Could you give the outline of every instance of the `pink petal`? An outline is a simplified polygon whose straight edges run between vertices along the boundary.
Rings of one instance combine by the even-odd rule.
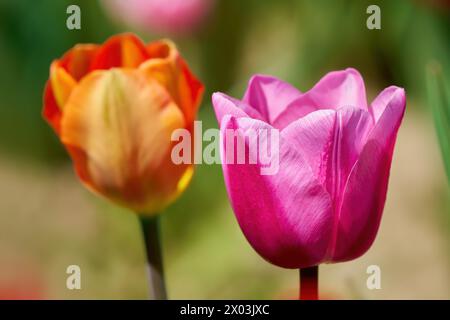
[[[261,114],[256,110],[247,104],[241,101],[220,92],[217,92],[212,95],[212,101],[217,120],[220,125],[223,117],[227,115],[231,115],[237,118],[244,117],[250,117],[255,119],[262,120],[263,118]]]
[[[210,0],[132,0],[126,1],[122,0],[103,0],[102,3],[109,13],[115,18],[121,20],[127,24],[136,28],[140,28],[144,30],[159,33],[166,33],[181,34],[188,33],[197,29],[208,15],[213,7],[214,1]]]
[[[283,130],[283,137],[290,142],[291,148],[298,150],[302,155],[311,168],[315,176],[325,187],[333,199],[338,200],[347,180],[347,178],[361,151],[366,141],[367,135],[373,126],[373,121],[370,113],[365,110],[357,108],[344,108],[337,110],[321,110],[313,112],[298,120],[292,123]]]
[[[225,160],[227,138],[226,129],[240,129],[237,134],[242,140],[250,130],[271,130],[271,126],[261,121],[249,118],[237,118],[233,116],[227,116],[222,119],[221,126],[221,152],[225,182],[230,200],[241,229],[254,249],[267,260],[279,266],[289,268],[297,268],[315,265],[322,261],[330,241],[332,209],[330,197],[312,173],[308,164],[299,151],[291,147],[291,141],[280,137],[279,170],[275,175],[261,175],[262,163],[252,164],[227,164]],[[250,156],[253,149],[246,144],[246,155]]]
[[[384,89],[373,101],[370,108],[370,112],[371,112],[375,120],[375,122],[377,122],[383,113],[385,109],[396,94],[400,94],[403,89],[396,86],[391,86]],[[403,94],[404,96],[404,91]]]
[[[315,177],[319,180],[321,184],[325,185],[327,171],[326,169],[328,160],[327,153],[334,140],[333,136],[336,117],[336,111],[332,110],[320,110],[311,113],[300,119],[292,123],[282,131],[283,138],[290,143],[292,149],[298,151],[302,156],[311,169]]]
[[[379,226],[387,192],[389,174],[395,142],[398,130],[404,114],[406,102],[404,89],[398,88],[393,93],[392,88],[387,88],[376,100],[373,106],[378,121],[370,134],[358,160],[352,170],[345,188],[343,199],[338,221],[335,230],[335,238],[330,253],[330,257],[334,262],[351,260],[358,257],[368,250],[375,238]],[[385,94],[389,96],[390,100],[385,99]],[[379,110],[383,110],[380,115]]]
[[[352,68],[349,68],[342,71],[337,71],[331,72],[326,75],[310,90],[302,95],[297,99],[291,102],[279,116],[274,120],[273,125],[277,127],[282,128],[286,126],[293,121],[300,118],[313,111],[321,109],[338,109],[344,107],[357,107],[363,109],[367,109],[366,93],[363,79],[358,71]]]
[[[289,84],[275,77],[263,75],[254,75],[250,80],[246,92],[242,101],[250,105],[259,111],[264,117],[265,122],[272,124],[273,122],[284,109],[294,100],[301,96],[301,92],[297,89]]]

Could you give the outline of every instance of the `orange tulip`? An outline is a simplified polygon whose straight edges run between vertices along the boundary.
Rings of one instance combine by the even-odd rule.
[[[121,205],[146,214],[154,214],[171,202],[185,189],[193,174],[193,166],[187,164],[175,165],[171,159],[171,150],[174,144],[171,140],[172,131],[181,127],[191,131],[204,88],[191,72],[172,42],[166,40],[158,41],[145,45],[134,34],[123,34],[111,37],[103,45],[79,44],[70,50],[60,59],[53,61],[50,68],[50,77],[45,88],[43,116],[53,128],[72,158],[77,175],[89,189]]]

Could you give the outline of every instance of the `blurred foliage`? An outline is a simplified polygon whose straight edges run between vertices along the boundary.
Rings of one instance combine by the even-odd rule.
[[[428,73],[427,77],[428,83],[428,94],[429,102],[434,118],[437,133],[441,148],[448,179],[450,186],[450,81],[443,75],[441,66],[436,61],[428,66]]]

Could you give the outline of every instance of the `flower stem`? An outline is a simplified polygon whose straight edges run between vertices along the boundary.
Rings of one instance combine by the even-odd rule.
[[[157,215],[152,217],[146,217],[140,216],[139,218],[143,233],[146,253],[148,278],[150,297],[155,300],[166,300],[167,298],[166,289],[164,279],[163,265],[161,248],[161,244],[159,232],[159,219]]]
[[[300,300],[318,300],[318,266],[314,266],[312,267],[300,269]]]

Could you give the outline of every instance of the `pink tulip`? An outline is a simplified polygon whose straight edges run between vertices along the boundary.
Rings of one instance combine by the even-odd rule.
[[[141,29],[158,33],[181,34],[191,32],[198,28],[205,18],[212,7],[213,0],[104,0],[103,3],[105,7],[112,15],[128,25]]]
[[[389,174],[396,136],[404,114],[406,102],[404,89],[394,86],[384,89],[368,107],[364,82],[358,71],[353,69],[328,73],[308,92],[302,93],[292,86],[274,77],[259,75],[252,77],[243,99],[238,100],[221,93],[215,93],[212,98],[221,133],[221,157],[225,158],[227,138],[224,133],[226,129],[238,130],[238,135],[251,129],[278,129],[280,137],[279,144],[279,171],[273,175],[260,175],[261,164],[222,164],[227,191],[239,225],[252,246],[260,255],[273,264],[287,268],[306,268],[325,263],[348,261],[357,258],[366,252],[374,241],[379,226],[386,197]],[[246,141],[246,154],[253,152]]]

